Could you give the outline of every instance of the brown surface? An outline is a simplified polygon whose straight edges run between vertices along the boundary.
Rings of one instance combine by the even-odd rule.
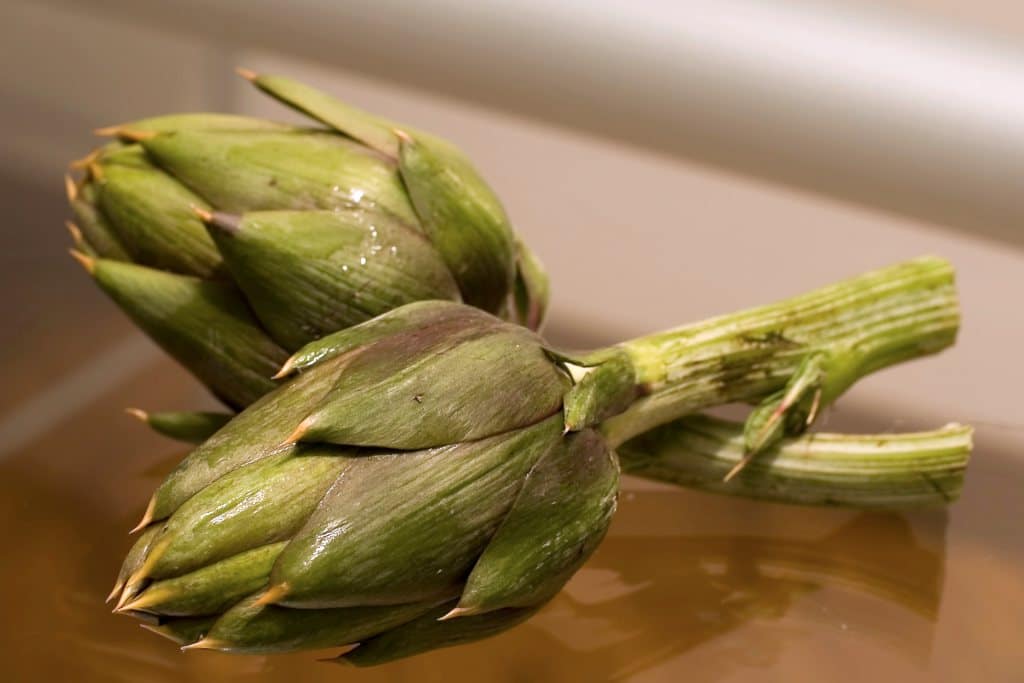
[[[0,466],[0,514],[8,521],[7,558],[0,568],[7,617],[0,628],[4,669],[16,680],[250,681],[329,680],[401,681],[406,680],[676,680],[685,674],[693,680],[863,680],[865,671],[909,681],[960,680],[1010,681],[1021,666],[1016,629],[1024,609],[1024,588],[1018,575],[1024,553],[1014,521],[1022,512],[1020,472],[994,468],[995,458],[980,460],[971,473],[965,497],[950,513],[868,514],[756,504],[683,491],[627,487],[609,539],[563,594],[525,626],[492,640],[357,673],[315,662],[314,652],[278,657],[243,657],[204,652],[180,653],[169,643],[138,628],[133,620],[110,614],[103,601],[130,540],[126,534],[159,480],[180,457],[181,449],[152,435],[119,414],[122,402],[193,398],[193,388],[177,371],[162,362],[69,419]]]

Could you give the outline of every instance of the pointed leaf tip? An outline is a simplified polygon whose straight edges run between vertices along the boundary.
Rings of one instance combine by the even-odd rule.
[[[113,609],[111,613],[120,614],[137,610],[146,602],[141,599],[136,599]]]
[[[728,483],[750,463],[757,453],[756,451],[752,451],[745,454],[726,474],[722,479],[723,483]]]
[[[349,654],[359,647],[358,643],[351,646],[341,654],[336,656],[317,660],[318,661],[326,663],[330,663],[346,667],[356,667],[357,665],[348,658]]]
[[[255,606],[263,606],[273,604],[279,601],[289,593],[290,588],[287,583],[281,583],[267,589],[253,604]]]
[[[296,428],[281,444],[283,446],[298,443],[314,423],[314,418],[311,416],[303,420]]]
[[[125,590],[123,590],[111,612],[117,614],[121,608],[131,600],[134,595],[134,591],[128,589],[129,586],[137,585],[138,582],[133,580],[137,573],[132,575],[131,575],[125,583]]]
[[[152,497],[149,502],[142,518],[138,524],[134,528],[129,531],[129,534],[133,534],[149,525],[153,520],[156,502],[156,498]]]
[[[213,222],[213,213],[200,206],[192,205],[189,208],[201,221],[207,224]]]
[[[149,578],[162,557],[166,552],[170,544],[169,538],[163,537],[152,545],[149,550],[140,568],[130,575],[126,582],[126,585],[137,585]],[[135,595],[130,595],[126,592],[122,597],[121,602],[117,605],[120,607]]]
[[[124,587],[125,583],[124,581],[119,579],[119,580],[115,582],[114,587],[108,595],[104,602],[109,603],[119,596],[121,592]]]
[[[138,408],[126,408],[125,413],[134,417],[143,422],[147,422],[149,418],[148,412]]]
[[[478,613],[478,610],[471,607],[456,607],[451,610],[437,619],[437,621],[446,621],[457,618],[462,617],[472,616]]]
[[[295,357],[291,356],[271,378],[276,380],[284,378],[291,374],[294,369]]]
[[[65,226],[72,238],[77,248],[81,246],[84,240],[83,234],[78,226],[73,222],[69,220],[65,222]]]
[[[184,651],[196,649],[205,649],[218,650],[226,648],[224,642],[208,638],[203,638],[195,642],[181,646],[180,650]]]
[[[219,212],[210,212],[194,207],[193,209],[196,214],[208,228],[214,228],[227,235],[235,235],[241,230],[242,217],[234,214]]]
[[[69,249],[70,255],[91,275],[95,272],[96,264],[96,260],[93,258],[76,249]]]
[[[117,131],[116,135],[120,138],[135,142],[138,142],[152,139],[160,134],[156,131],[134,129],[121,126],[123,127],[117,127]]]
[[[328,663],[337,664],[345,666],[356,666],[351,662],[346,660],[344,661],[345,656],[361,645],[359,642],[352,642],[339,646],[341,650],[339,653],[333,656],[315,659],[315,661],[322,663]]]
[[[95,161],[98,156],[100,151],[98,149],[94,149],[85,156],[79,159],[72,160],[69,164],[69,167],[76,170],[85,170]]]
[[[77,199],[79,190],[77,184],[71,176],[65,173],[64,178],[65,188],[68,201],[73,202]]]
[[[103,127],[93,129],[94,134],[101,137],[118,137],[123,126],[120,124]]]

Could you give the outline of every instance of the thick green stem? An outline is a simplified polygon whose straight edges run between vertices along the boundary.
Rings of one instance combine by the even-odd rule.
[[[623,412],[604,421],[602,428],[612,444],[620,444],[657,426],[716,405],[740,401],[756,401],[784,387],[804,360],[813,355],[822,359],[824,381],[820,385],[820,406],[825,406],[861,377],[891,364],[938,352],[954,343],[960,318],[952,265],[937,257],[926,257],[878,270],[792,299],[633,340],[619,346],[631,359],[642,396]]]
[[[733,480],[723,483],[723,477],[745,454],[742,425],[699,415],[684,418],[634,438],[617,449],[624,473],[708,491],[779,502],[869,508],[889,508],[947,504],[958,499],[971,449],[971,428],[953,424],[931,432],[866,435],[812,434],[785,440],[757,458]]]

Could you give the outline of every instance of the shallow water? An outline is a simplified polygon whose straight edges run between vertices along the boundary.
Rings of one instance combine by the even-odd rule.
[[[458,680],[773,681],[861,681],[880,676],[905,681],[1011,681],[1024,679],[1024,650],[1018,641],[1024,618],[1024,537],[1018,525],[1024,511],[1024,467],[1011,446],[1021,438],[1019,430],[981,426],[963,500],[950,509],[881,514],[759,504],[627,480],[614,525],[603,546],[560,596],[529,622],[497,638],[360,671],[315,661],[331,652],[264,657],[178,651],[173,644],[141,629],[134,620],[112,614],[103,602],[130,541],[127,534],[152,490],[183,453],[178,446],[150,434],[119,412],[128,403],[159,407],[194,405],[198,394],[191,382],[163,360],[146,364],[113,389],[29,440],[0,462],[0,513],[7,522],[5,558],[0,568],[6,617],[0,625],[0,651],[7,680],[142,681],[447,681]]]

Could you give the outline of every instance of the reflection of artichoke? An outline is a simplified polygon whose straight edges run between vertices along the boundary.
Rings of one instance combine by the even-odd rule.
[[[118,140],[86,157],[86,181],[67,185],[77,222],[71,229],[96,281],[139,325],[228,404],[240,409],[274,387],[269,378],[290,352],[315,339],[410,302],[431,299],[462,301],[537,327],[544,312],[547,284],[540,266],[517,241],[499,201],[459,151],[436,137],[392,124],[349,107],[306,86],[279,78],[248,75],[259,88],[326,126],[312,130],[237,116],[202,114],[162,116],[108,129]]]
[[[619,466],[602,436],[590,427],[566,435],[561,403],[572,382],[560,364],[550,358],[534,333],[469,306],[423,301],[318,341],[295,357],[302,374],[241,413],[184,461],[156,492],[149,513],[150,524],[127,559],[118,588],[121,609],[158,614],[164,630],[195,646],[247,652],[267,652],[364,642],[362,658],[384,646],[390,652],[431,642],[482,634],[525,618],[560,589],[602,539],[615,506]]]

